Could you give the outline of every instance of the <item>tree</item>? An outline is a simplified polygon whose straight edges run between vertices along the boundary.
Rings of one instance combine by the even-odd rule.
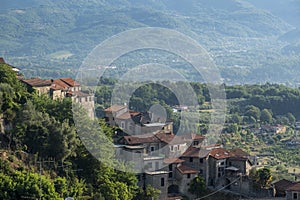
[[[289,123],[292,125],[294,125],[296,121],[296,120],[295,116],[291,113],[289,113],[291,112],[287,113],[286,117],[289,119]]]
[[[273,120],[272,114],[269,110],[265,109],[264,108],[261,112],[261,114],[260,118],[261,122],[270,123],[268,124],[272,123],[272,118]]]
[[[39,156],[50,157],[54,158],[58,160],[64,160],[68,157],[74,154],[75,150],[78,145],[78,140],[76,136],[75,128],[72,126],[70,126],[68,121],[60,122],[54,118],[49,116],[47,113],[43,113],[36,110],[35,106],[29,101],[23,108],[19,114],[18,118],[16,119],[15,138],[15,142],[19,143],[24,145],[25,149],[34,154],[38,153]]]
[[[156,200],[158,199],[160,194],[160,190],[157,189],[152,187],[153,186],[147,185],[144,190],[142,187],[138,188],[138,191],[134,199],[135,200],[141,200],[139,199],[148,200]]]
[[[250,105],[246,107],[245,116],[252,117],[256,119],[256,120],[260,119],[260,109],[258,107],[251,105]]]
[[[188,190],[190,193],[196,195],[197,198],[203,196],[205,193],[206,195],[206,185],[205,181],[203,177],[196,177],[190,182],[190,186]]]
[[[251,176],[254,181],[254,182],[257,187],[264,188],[269,187],[271,182],[272,182],[272,173],[270,169],[268,168],[264,168],[256,170],[252,171]]]

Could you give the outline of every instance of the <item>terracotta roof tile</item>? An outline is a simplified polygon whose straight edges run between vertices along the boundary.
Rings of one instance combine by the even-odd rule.
[[[124,136],[124,138],[127,142],[128,144],[133,145],[137,144],[152,143],[156,143],[160,142],[158,138],[152,133],[148,134],[147,134],[132,136]]]
[[[131,118],[140,114],[142,114],[140,112],[130,111],[128,112],[127,112],[116,117],[118,119],[122,119],[126,120],[127,119],[131,119]]]
[[[229,158],[230,156],[229,152],[223,148],[218,148],[214,149],[210,150],[210,151],[209,155],[214,158],[217,159],[222,159]]]
[[[192,147],[192,146],[188,148],[182,155],[182,157],[191,157],[204,158],[208,156],[210,152],[209,150],[199,148],[195,147]]]
[[[72,87],[79,86],[81,85],[73,79],[71,78],[61,78],[60,80]]]
[[[56,80],[50,80],[52,81],[52,85],[55,87],[65,89],[70,89],[68,88],[72,87],[63,81],[59,79],[54,79]]]
[[[276,190],[283,191],[284,191],[290,187],[294,185],[294,182],[284,179],[280,180],[279,181],[274,183],[274,187],[275,185]]]
[[[300,193],[300,182],[296,182],[298,183],[293,183],[293,185],[287,188],[286,191],[299,191]]]
[[[161,141],[168,144],[174,139],[175,135],[173,133],[169,132],[160,131],[154,135]]]
[[[192,133],[191,135],[193,140],[202,140],[202,142],[205,138],[205,136],[197,134]]]
[[[249,157],[250,155],[246,152],[239,148],[236,148],[229,151],[230,152],[230,156],[235,157]]]
[[[177,167],[178,171],[182,174],[197,174],[198,172],[196,169],[189,167],[185,165],[181,165]]]
[[[34,78],[30,79],[26,79],[21,81],[33,87],[38,87],[51,86],[51,81],[49,80],[43,80],[39,78]]]

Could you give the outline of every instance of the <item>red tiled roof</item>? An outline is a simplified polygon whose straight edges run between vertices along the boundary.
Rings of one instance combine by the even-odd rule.
[[[129,119],[134,116],[136,116],[140,114],[140,112],[130,111],[128,112],[127,112],[123,114],[116,117],[118,119],[125,119],[123,120]]]
[[[300,182],[296,182],[298,183],[293,183],[293,185],[287,188],[286,191],[298,191],[299,193],[300,189]]]
[[[233,157],[249,157],[250,155],[246,152],[239,148],[236,148],[229,151],[230,152],[230,156]]]
[[[147,134],[132,136],[124,136],[124,138],[127,142],[128,144],[132,145],[136,144],[151,143],[158,143],[159,141],[159,139],[152,133],[148,134]]]
[[[167,131],[167,132],[162,130],[162,131],[157,132],[155,135],[159,140],[167,144],[172,144],[170,145],[178,144],[182,144],[188,141],[185,137],[181,136],[178,136],[171,132]]]
[[[126,106],[116,105],[112,105],[112,106],[105,109],[106,112],[116,112],[125,108],[126,108]]]
[[[210,150],[210,151],[209,155],[214,158],[217,159],[224,159],[230,157],[230,155],[228,151],[223,148],[218,148],[214,149]]]
[[[72,87],[79,86],[80,86],[80,84],[71,78],[61,78],[60,80]]]
[[[186,162],[184,160],[177,158],[165,158],[164,161],[164,163],[169,164],[175,163],[179,163]]]
[[[196,169],[189,167],[185,165],[182,165],[177,167],[178,171],[182,174],[197,174],[198,172]]]
[[[191,135],[193,140],[204,140],[205,138],[205,136],[197,134],[192,133]]]
[[[194,147],[190,147],[183,153],[182,157],[198,157],[200,150],[199,148]]]
[[[51,86],[51,81],[49,80],[44,80],[37,78],[31,78],[33,79],[29,79],[21,80],[25,83],[33,87],[40,87],[47,86]]]
[[[204,158],[208,156],[210,151],[208,150],[195,147],[190,146],[182,155],[182,157],[191,157]]]
[[[294,185],[294,182],[284,179],[280,180],[278,182],[274,183],[276,190],[278,190],[283,192],[290,187]]]
[[[161,141],[168,144],[174,139],[175,135],[173,133],[169,132],[160,131],[154,135]]]
[[[68,88],[72,87],[63,81],[59,79],[54,79],[56,80],[50,80],[52,81],[52,85],[62,89],[70,89]]]

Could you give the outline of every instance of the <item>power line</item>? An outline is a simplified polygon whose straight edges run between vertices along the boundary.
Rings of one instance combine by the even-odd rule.
[[[199,200],[204,199],[208,197],[212,196],[217,193],[225,189],[229,186],[233,184],[238,180],[240,179],[240,177],[234,180],[230,183],[227,185],[226,185],[219,189],[214,192],[211,193],[203,197],[201,197],[194,200]]]

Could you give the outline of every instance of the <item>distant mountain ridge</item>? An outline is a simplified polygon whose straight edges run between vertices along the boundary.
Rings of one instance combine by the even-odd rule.
[[[0,55],[6,58],[11,63],[24,69],[26,75],[46,77],[61,73],[75,73],[85,56],[99,43],[117,33],[134,28],[151,26],[174,29],[184,33],[199,41],[210,53],[221,70],[225,82],[234,84],[239,83],[273,81],[281,82],[290,81],[297,82],[299,72],[275,74],[268,69],[273,68],[280,69],[280,62],[284,59],[289,60],[290,56],[295,60],[295,54],[291,55],[288,53],[282,54],[283,49],[291,44],[288,40],[279,40],[277,39],[293,29],[292,26],[270,12],[259,9],[251,4],[246,0],[143,0],[138,1],[130,0],[70,0],[66,1],[60,0],[47,0],[43,1],[35,0],[26,0],[22,1],[14,0],[5,0],[0,9],[1,32],[0,37]],[[265,74],[265,77],[256,76],[256,73]],[[295,65],[287,67],[294,69]]]

